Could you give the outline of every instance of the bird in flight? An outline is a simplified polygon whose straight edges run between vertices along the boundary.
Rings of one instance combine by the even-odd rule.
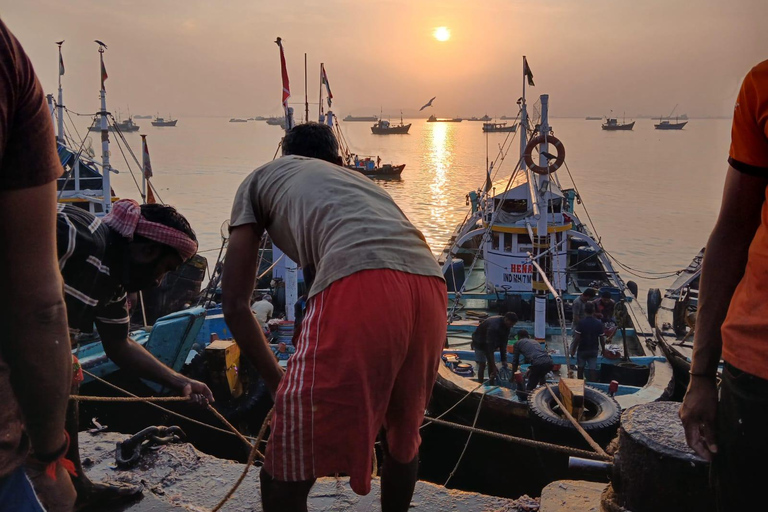
[[[432,103],[436,97],[433,97],[424,105],[418,110],[421,111],[428,107],[432,107]]]

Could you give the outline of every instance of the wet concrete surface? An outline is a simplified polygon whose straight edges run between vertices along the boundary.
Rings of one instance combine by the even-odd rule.
[[[540,512],[601,512],[600,500],[601,496],[608,484],[584,481],[565,480],[554,482],[546,486],[542,491]]]
[[[129,470],[118,470],[115,465],[115,443],[130,437],[124,434],[105,432],[93,435],[81,431],[80,436],[81,456],[89,478],[96,481],[126,482],[144,485],[143,498],[130,504],[97,508],[101,512],[160,512],[184,510],[195,512],[210,511],[231,488],[242,473],[244,464],[216,458],[198,451],[191,444],[175,444],[163,445],[145,452],[137,466]],[[413,512],[452,511],[481,512],[515,512],[525,510],[514,500],[458,491],[419,481],[410,508]],[[309,500],[309,511],[380,511],[380,481],[374,477],[371,494],[359,496],[350,490],[348,478],[321,478],[313,488]],[[239,488],[222,510],[227,512],[260,511],[259,467],[253,467]]]

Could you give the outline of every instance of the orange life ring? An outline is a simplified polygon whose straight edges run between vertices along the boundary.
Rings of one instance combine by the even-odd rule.
[[[547,175],[556,171],[563,165],[565,158],[565,148],[561,141],[552,135],[546,135],[540,134],[529,141],[525,149],[523,157],[528,168],[534,172],[541,175]],[[558,152],[554,162],[545,167],[535,164],[532,157],[532,152],[536,147],[545,142],[554,146]]]

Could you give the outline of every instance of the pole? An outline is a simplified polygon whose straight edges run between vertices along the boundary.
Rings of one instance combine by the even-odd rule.
[[[549,177],[533,173],[529,173],[531,177],[536,180],[536,195],[534,199],[538,206],[539,215],[536,226],[536,237],[532,242],[534,249],[534,254],[538,257],[548,250],[550,245],[548,232],[548,201],[546,195],[550,186]],[[547,287],[546,273],[551,267],[543,257],[540,262],[543,266],[544,275],[535,272],[532,280],[535,293],[535,310],[536,314],[534,328],[534,335],[537,340],[544,341],[546,333],[546,315]],[[548,95],[540,95],[541,105],[541,120],[539,133],[545,136],[549,133],[548,116]],[[548,160],[544,155],[548,150],[548,144],[545,142],[540,145],[539,152],[539,165],[548,167]]]
[[[64,139],[63,100],[63,92],[61,80],[62,72],[61,66],[62,60],[62,45],[64,41],[57,43],[58,47],[59,61],[58,86],[58,99],[57,112],[58,116],[57,123],[57,141],[62,144],[64,143]]]
[[[305,90],[305,123],[309,123],[309,108],[308,97],[307,66],[307,55],[305,52],[304,57],[304,68]]]
[[[111,197],[110,174],[111,170],[110,159],[108,127],[106,101],[106,93],[103,78],[102,76],[100,95],[101,108],[100,115],[100,119],[102,146],[102,195],[103,214],[107,214],[111,209]],[[100,75],[104,68],[103,59],[103,55],[105,50],[104,46],[99,44],[100,64]]]
[[[142,188],[141,192],[143,203],[147,204],[146,203],[146,172],[147,160],[146,139],[146,135],[142,134],[140,136],[142,140],[142,170],[141,174],[142,178]],[[143,302],[142,305],[143,308]]]
[[[318,112],[319,110],[318,120],[319,124],[324,122],[323,107],[322,101],[323,89],[323,75],[324,63],[321,63],[321,77],[319,89],[319,93]]]

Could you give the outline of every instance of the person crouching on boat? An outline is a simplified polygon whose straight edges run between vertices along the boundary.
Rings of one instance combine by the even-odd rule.
[[[511,329],[518,321],[517,315],[513,312],[509,312],[502,316],[493,316],[482,321],[472,335],[471,347],[475,353],[475,360],[478,366],[478,382],[484,382],[486,364],[488,368],[489,379],[493,384],[498,373],[495,361],[495,351],[499,350],[502,367],[507,368],[507,346]]]
[[[107,357],[123,370],[164,385],[181,395],[190,397],[195,403],[204,404],[214,399],[207,385],[177,373],[163,364],[147,351],[129,338],[129,318],[125,294],[157,287],[166,273],[174,270],[197,252],[196,236],[185,218],[170,206],[155,204],[140,205],[135,201],[126,199],[115,202],[112,211],[101,219],[82,209],[69,205],[59,206],[57,218],[57,244],[59,265],[64,282],[64,288],[70,334],[76,338],[81,332],[90,333],[95,325]],[[85,475],[80,462],[78,446],[78,401],[70,401],[67,413],[67,430],[71,440],[67,457],[74,462],[77,475],[73,480],[78,496],[78,503],[88,504],[128,497],[141,492],[141,486],[93,483]],[[73,382],[73,394],[77,394],[83,374],[75,360],[76,377]]]
[[[577,358],[577,374],[579,379],[583,379],[585,371],[587,367],[592,371],[597,371],[597,359],[598,355],[605,343],[604,330],[602,322],[594,317],[595,308],[593,303],[586,303],[584,310],[585,315],[574,328],[574,334],[572,343],[570,349],[570,355]]]
[[[537,341],[530,339],[529,334],[526,330],[520,330],[518,334],[519,340],[515,343],[512,367],[513,374],[516,372],[520,364],[521,355],[530,366],[527,377],[526,391],[531,391],[540,385],[546,383],[546,375],[553,369],[554,365],[552,358],[543,346]]]
[[[275,397],[274,415],[260,479],[264,511],[307,511],[307,496],[317,477],[348,474],[353,492],[364,495],[370,492],[373,445],[382,426],[384,458],[381,474],[381,510],[407,512],[418,475],[419,430],[437,373],[446,334],[447,284],[421,232],[414,227],[386,191],[358,173],[342,168],[336,139],[330,127],[315,123],[297,125],[283,138],[283,156],[253,171],[242,183],[234,200],[222,288],[224,315],[235,339]],[[247,304],[258,266],[258,246],[265,229],[275,245],[304,269],[314,270],[314,280],[309,289],[306,312],[301,325],[294,355],[290,358],[284,375]]]
[[[595,311],[594,317],[603,322],[604,332],[608,343],[611,343],[613,337],[617,331],[617,322],[615,318],[615,302],[612,298],[611,292],[606,290],[602,293],[600,298],[594,301]]]

